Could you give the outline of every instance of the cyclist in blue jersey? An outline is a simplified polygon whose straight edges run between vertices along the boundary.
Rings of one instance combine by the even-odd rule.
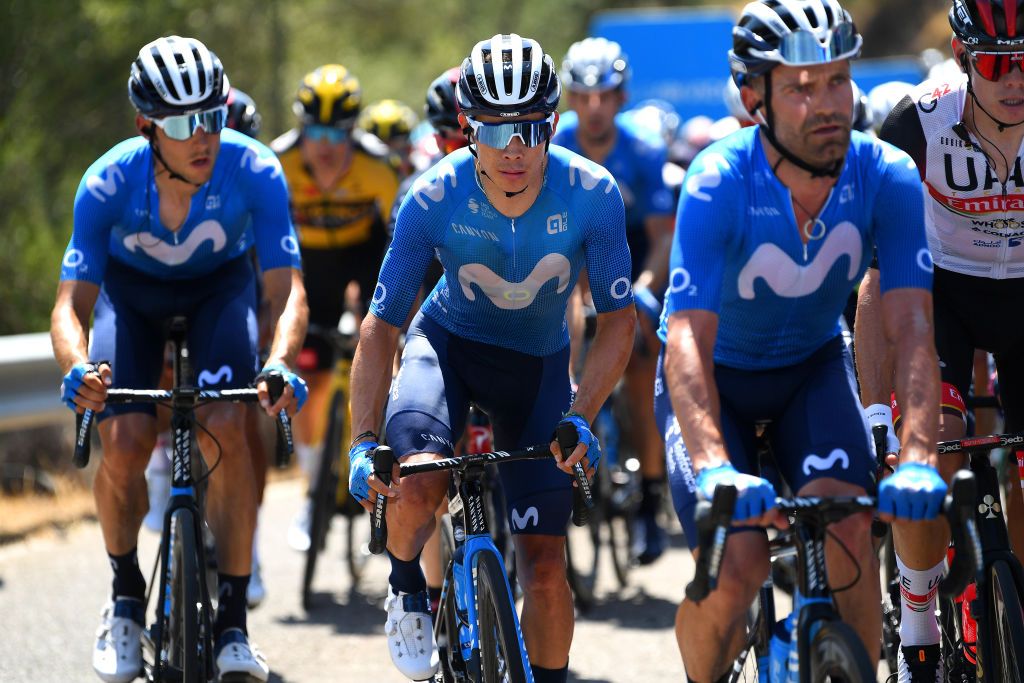
[[[578,116],[561,127],[552,141],[605,166],[617,181],[626,209],[626,227],[631,256],[631,274],[638,311],[648,315],[639,315],[637,343],[624,376],[631,436],[641,463],[642,491],[634,556],[643,565],[654,561],[665,551],[665,532],[657,525],[656,514],[660,508],[665,475],[662,444],[650,400],[654,384],[658,344],[656,329],[661,307],[661,297],[652,293],[665,291],[672,232],[673,197],[661,174],[667,160],[667,148],[658,134],[641,129],[619,113],[626,100],[630,66],[618,43],[602,38],[588,38],[570,46],[562,68],[562,79],[568,94],[568,105]]]
[[[880,511],[901,525],[936,517],[946,488],[935,468],[938,380],[930,317],[931,266],[924,235],[922,195],[915,165],[904,151],[851,130],[854,105],[849,66],[863,45],[850,16],[835,0],[761,0],[747,5],[734,29],[730,62],[744,105],[759,123],[708,147],[691,164],[681,193],[661,335],[665,343],[656,392],[656,412],[666,437],[668,472],[675,506],[692,548],[697,539],[692,516],[698,497],[711,498],[720,483],[739,489],[733,529],[722,564],[718,589],[699,605],[684,600],[676,617],[676,633],[687,674],[694,681],[715,681],[726,675],[745,638],[746,612],[769,570],[767,537],[760,527],[778,522],[773,484],[757,475],[755,427],[765,421],[780,475],[797,495],[826,496],[858,495],[873,490],[874,457],[868,428],[857,397],[851,362],[837,323],[851,289],[865,271],[876,246],[881,270],[884,314],[891,338],[898,339],[897,392],[906,408],[904,462],[878,489]],[[868,514],[861,514],[833,525],[826,549],[829,577],[840,613],[861,637],[867,653],[877,661],[880,638],[880,588]]]
[[[622,200],[613,178],[601,167],[549,142],[556,125],[560,86],[553,63],[536,41],[506,33],[478,43],[463,63],[456,92],[461,124],[472,144],[451,154],[418,179],[403,202],[368,315],[364,320],[352,370],[352,420],[357,436],[351,448],[350,491],[368,507],[376,494],[394,497],[387,509],[391,570],[385,630],[392,660],[403,674],[419,681],[433,676],[439,662],[418,554],[435,526],[434,513],[446,494],[447,476],[419,476],[388,487],[373,477],[371,453],[387,399],[386,440],[404,462],[428,460],[451,454],[472,401],[491,417],[496,447],[505,449],[550,441],[558,423],[574,425],[581,443],[565,461],[552,443],[557,460],[520,461],[502,469],[501,476],[516,546],[518,576],[525,593],[522,627],[535,681],[565,683],[573,628],[573,604],[565,573],[564,536],[571,508],[571,466],[585,458],[592,474],[601,454],[589,425],[621,374],[631,349],[635,321]],[[569,385],[566,303],[582,268],[588,269],[598,315],[597,335],[574,398]],[[401,328],[428,266],[437,254],[445,271],[410,326],[399,372],[392,383],[390,369]]]
[[[141,637],[146,586],[136,555],[137,535],[148,505],[144,471],[156,438],[155,409],[135,405],[105,406],[106,387],[152,388],[161,374],[167,319],[183,314],[189,321],[189,348],[198,386],[222,389],[257,383],[263,407],[269,415],[300,409],[306,394],[304,383],[289,369],[302,343],[307,313],[296,238],[288,212],[287,191],[280,165],[270,150],[249,137],[225,128],[228,81],[218,57],[195,39],[169,36],[144,45],[132,66],[128,87],[140,136],[117,144],[86,171],[75,199],[74,228],[65,254],[51,328],[55,356],[65,373],[61,397],[72,410],[97,409],[103,455],[94,485],[97,510],[114,576],[111,601],[105,608],[93,658],[94,669],[105,682],[129,681],[142,674]],[[246,596],[257,507],[257,484],[245,431],[245,406],[219,403],[199,409],[196,414],[206,428],[198,433],[199,447],[209,461],[220,458],[208,481],[207,520],[216,538],[220,587],[214,630],[217,673],[221,679],[267,681],[270,672],[265,660],[247,638]],[[247,251],[256,247],[275,331],[268,362],[257,375],[255,275]],[[263,376],[275,369],[288,381],[283,396],[271,406]],[[89,319],[96,312],[90,349]]]

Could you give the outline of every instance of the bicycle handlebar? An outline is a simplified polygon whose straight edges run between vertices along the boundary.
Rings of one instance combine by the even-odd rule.
[[[400,465],[400,473],[402,477],[423,473],[456,469],[462,471],[471,466],[480,464],[542,459],[553,457],[547,443],[512,451],[491,451],[416,463]],[[386,516],[387,498],[378,494],[375,499],[373,513],[371,517],[371,536],[369,547],[372,554],[383,553],[387,543],[387,533]],[[573,522],[580,526],[587,524],[587,511],[594,506],[591,488],[578,462],[574,474],[578,483],[581,472],[585,486],[576,487],[573,512]],[[386,446],[378,446],[373,453],[374,475],[390,486],[392,469],[395,461],[393,450]],[[559,438],[559,445],[565,449],[561,438],[568,435],[562,434]],[[572,435],[575,440],[575,428],[569,425]]]
[[[168,390],[123,389],[108,389],[106,403],[113,404],[162,403],[173,401],[176,395],[191,394],[195,405],[219,402],[237,402],[254,403],[258,401],[258,391],[253,388],[219,390],[185,389],[180,388]],[[78,468],[84,468],[88,464],[91,454],[91,432],[95,418],[95,411],[87,409],[81,414],[76,414],[76,436],[72,462]],[[279,468],[287,466],[293,451],[293,442],[290,418],[283,409],[277,417],[278,432],[276,461]],[[284,378],[278,373],[267,376],[268,391],[272,402],[276,402],[284,391]]]
[[[944,598],[959,595],[975,575],[981,559],[981,545],[974,517],[975,483],[972,472],[962,470],[955,476],[942,506],[942,510],[950,525],[955,546],[964,550],[954,555],[953,562],[941,582],[939,589]],[[731,525],[737,494],[735,486],[717,486],[712,502],[701,501],[696,505],[695,520],[698,531],[698,558],[694,579],[686,586],[685,597],[698,603],[717,587],[728,531]],[[808,519],[827,524],[833,523],[853,513],[875,509],[878,500],[869,496],[820,498],[816,497],[776,498],[776,507],[784,514],[797,520]]]

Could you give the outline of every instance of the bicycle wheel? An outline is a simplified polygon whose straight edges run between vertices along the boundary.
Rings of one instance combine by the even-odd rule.
[[[861,683],[875,680],[876,674],[857,634],[850,626],[842,622],[833,621],[822,623],[811,645],[811,683],[840,682]]]
[[[625,588],[628,584],[628,577],[633,564],[631,554],[636,507],[639,501],[639,488],[634,475],[622,468],[609,466],[598,470],[597,477],[601,499],[608,502],[604,514],[608,547],[614,570],[620,588]]]
[[[576,527],[570,524],[566,536],[566,554],[567,578],[574,595],[576,606],[584,613],[594,605],[596,587],[601,550],[601,529],[604,524],[604,503],[596,486],[594,490],[595,506],[591,511],[587,525],[583,527]]]
[[[344,397],[339,391],[331,397],[328,427],[316,477],[309,494],[311,503],[310,544],[307,550],[301,590],[302,605],[305,610],[310,610],[312,605],[312,586],[315,575],[318,558],[326,546],[326,540],[331,520],[336,510],[335,493],[337,486],[336,464],[341,448],[341,434],[345,408]]]
[[[171,602],[167,630],[166,645],[167,663],[182,673],[182,681],[199,683],[206,680],[209,652],[204,641],[209,636],[208,609],[202,602],[200,580],[202,569],[199,565],[195,531],[196,527],[193,512],[185,507],[174,511],[171,520],[171,539],[169,580],[171,587]]]
[[[525,645],[521,642],[513,604],[506,586],[506,574],[497,557],[488,552],[481,552],[478,557],[476,572],[476,581],[481,673],[481,683],[520,683],[526,681],[526,669],[529,665],[526,656]]]
[[[990,667],[992,681],[1015,683],[1024,682],[1024,613],[1022,609],[1020,594],[1010,566],[1005,561],[997,560],[991,565],[990,574],[988,619],[992,645],[993,661]]]
[[[899,629],[901,617],[901,598],[899,586],[899,577],[896,565],[891,530],[887,530],[885,535],[881,540],[879,549],[880,555],[880,563],[883,569],[882,626],[882,655],[891,671],[896,672],[898,663],[898,654],[901,643],[899,635]]]
[[[346,562],[350,575],[353,588],[357,587],[363,577],[366,564],[371,554],[369,550],[370,530],[370,524],[361,516],[364,511],[360,506],[360,514],[344,515],[346,522]]]
[[[466,667],[461,655],[459,632],[459,620],[454,587],[453,570],[450,560],[454,545],[449,545],[447,559],[442,565],[446,567],[445,582],[448,590],[438,608],[438,612],[435,616],[434,633],[439,650],[439,669],[434,679],[436,683],[453,683],[464,678]],[[446,525],[442,524],[442,557],[446,551],[445,544],[453,542],[450,522]],[[444,534],[447,528],[447,540]],[[448,520],[446,515],[444,521]]]

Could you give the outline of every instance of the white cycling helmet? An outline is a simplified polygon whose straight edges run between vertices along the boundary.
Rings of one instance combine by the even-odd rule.
[[[560,96],[560,85],[551,57],[545,54],[537,41],[523,38],[516,34],[498,34],[487,40],[478,42],[462,64],[460,77],[456,89],[456,101],[461,112],[470,117],[482,115],[517,117],[539,112],[549,114],[556,111]]]
[[[563,62],[561,75],[564,85],[568,90],[576,92],[596,92],[621,88],[627,84],[630,76],[630,70],[627,57],[623,54],[619,43],[599,37],[585,39],[571,45]]]
[[[747,77],[766,73],[777,65],[804,66],[829,63],[859,56],[863,42],[848,12],[835,0],[759,0],[746,5],[737,24],[733,29],[733,47],[728,54],[733,77],[741,86]]]
[[[872,114],[873,124],[876,131],[880,129],[885,120],[898,103],[913,90],[914,85],[901,81],[890,81],[872,88],[868,95],[868,104]]]
[[[199,40],[177,36],[157,38],[143,47],[132,65],[128,83],[129,97],[138,111],[149,119],[197,112],[226,104],[229,87],[220,59]]]

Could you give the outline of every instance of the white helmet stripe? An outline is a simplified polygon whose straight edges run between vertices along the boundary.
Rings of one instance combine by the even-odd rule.
[[[143,47],[139,56],[145,72],[154,86],[164,99],[168,99],[170,96],[167,90],[167,86],[162,77],[159,68],[153,56],[152,51],[155,46],[155,41]]]
[[[789,33],[790,29],[778,14],[760,2],[752,2],[745,7],[743,15],[752,15],[764,23],[777,35],[781,37]]]
[[[508,36],[511,50],[512,67],[510,88],[505,93],[511,96],[517,100],[522,98],[525,94],[522,90],[523,42],[522,38],[517,34],[512,34]]]
[[[169,101],[173,104],[181,104],[185,101],[184,99],[189,93],[187,92],[176,61],[175,52],[172,48],[176,36],[172,36],[170,39],[157,41],[156,46],[159,52],[164,65],[164,70],[169,78],[171,83],[165,84],[170,92],[173,88],[173,93],[169,93]]]
[[[178,39],[184,44],[184,49],[180,51],[184,59],[186,69],[186,73],[189,79],[190,88],[188,94],[194,96],[201,92],[199,80],[198,67],[193,54],[193,50],[196,46],[194,41],[190,39]]]
[[[490,102],[495,102],[486,84],[482,45],[478,45],[473,51],[471,57],[473,68],[473,72],[476,76],[479,89],[482,96],[486,100]],[[500,36],[495,36],[491,41],[492,47],[495,43],[495,39]]]
[[[805,30],[815,35],[819,31],[812,26],[806,14],[806,9],[814,8],[815,13],[820,5],[816,2],[802,2],[799,0],[778,0],[780,6],[785,7],[801,29]],[[823,16],[818,24],[827,26]],[[788,28],[784,34],[791,32]]]
[[[543,54],[542,49],[536,40],[529,39],[528,44],[531,50],[531,71],[525,95],[531,95],[538,90],[540,81],[539,76],[544,62],[542,58],[536,57]]]

